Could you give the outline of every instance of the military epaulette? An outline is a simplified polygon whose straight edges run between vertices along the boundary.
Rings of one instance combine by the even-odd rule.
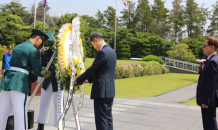
[[[44,52],[49,50],[49,47],[44,47],[46,48],[42,48],[41,51]]]

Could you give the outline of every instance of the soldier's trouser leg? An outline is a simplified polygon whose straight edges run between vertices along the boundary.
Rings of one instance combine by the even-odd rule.
[[[38,123],[43,124],[47,124],[48,122],[48,120],[50,112],[51,104],[52,100],[52,96],[53,92],[51,83],[50,83],[46,91],[45,91],[42,87],[41,92],[40,107],[38,121]]]
[[[6,129],[6,125],[8,117],[12,109],[12,104],[9,91],[6,91],[2,90],[0,94],[0,130],[4,130]]]
[[[58,96],[58,92],[53,92],[54,106],[55,110],[54,111],[54,126],[57,127],[58,119]],[[61,113],[63,112],[63,98],[64,90],[62,90],[61,93],[61,104],[60,103],[59,105],[61,105]]]
[[[10,90],[10,95],[12,103],[14,115],[14,121],[15,123],[14,122],[15,129],[13,130],[28,130],[28,125],[27,110],[27,106],[28,102],[27,104],[28,97],[27,95],[23,93],[18,91],[12,90],[11,92]]]
[[[7,120],[10,113],[13,107],[14,117],[14,130],[28,130],[28,125],[27,120],[28,122],[27,115],[27,100],[28,96],[23,93],[18,91],[12,90],[10,91],[2,91],[0,95],[0,102],[1,106],[0,113],[0,130],[5,130]]]

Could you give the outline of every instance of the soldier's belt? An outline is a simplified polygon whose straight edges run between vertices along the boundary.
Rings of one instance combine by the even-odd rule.
[[[28,75],[29,75],[29,71],[26,70],[18,67],[14,67],[12,66],[11,65],[10,70],[17,71],[24,73]]]

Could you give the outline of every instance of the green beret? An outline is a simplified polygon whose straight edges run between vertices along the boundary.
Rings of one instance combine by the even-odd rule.
[[[36,29],[33,29],[32,32],[33,33],[38,35],[41,36],[42,40],[44,41],[48,39],[49,38],[45,33],[40,30]]]
[[[50,38],[47,40],[52,42],[56,40],[55,39],[53,35],[55,34],[55,31],[52,31],[45,34]]]

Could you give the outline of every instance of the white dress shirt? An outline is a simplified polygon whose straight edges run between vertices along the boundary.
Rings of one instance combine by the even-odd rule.
[[[209,60],[211,57],[212,56],[215,54],[218,54],[216,52],[214,53],[209,56],[208,56],[207,60]]]
[[[102,45],[100,49],[101,50],[107,43],[106,43]]]

